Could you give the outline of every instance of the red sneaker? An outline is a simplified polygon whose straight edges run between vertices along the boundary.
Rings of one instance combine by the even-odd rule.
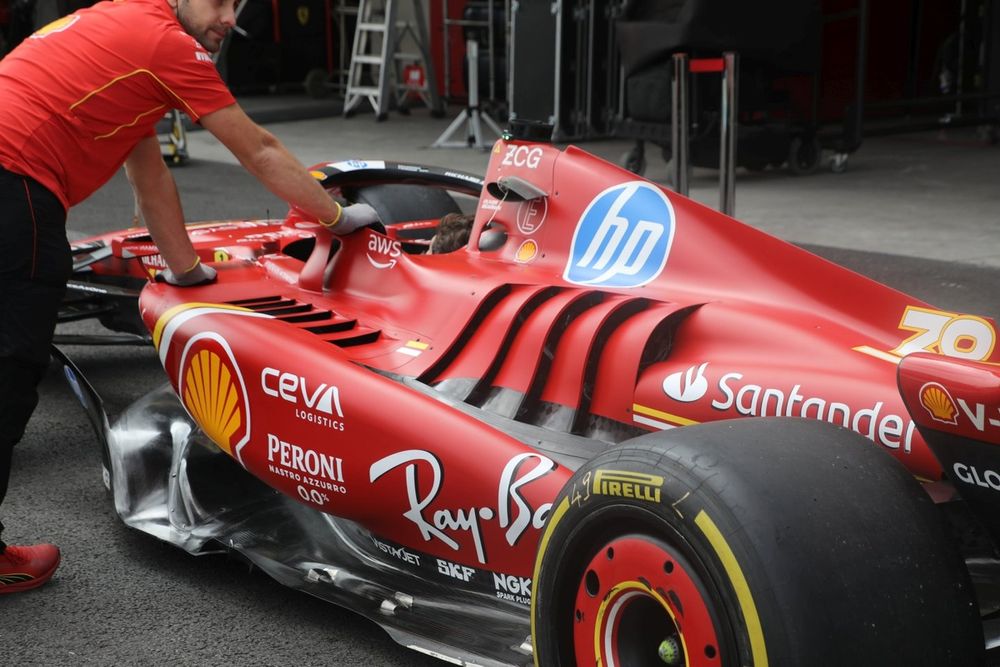
[[[0,594],[13,593],[34,588],[40,586],[49,580],[60,563],[60,550],[50,543],[30,546],[18,546],[8,545],[0,555]]]

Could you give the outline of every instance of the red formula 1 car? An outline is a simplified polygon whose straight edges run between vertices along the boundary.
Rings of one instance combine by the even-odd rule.
[[[282,226],[311,236],[308,255],[282,246],[217,265],[218,283],[186,290],[152,283],[140,295],[141,316],[171,383],[137,402],[108,427],[95,394],[69,364],[70,380],[100,429],[107,485],[124,522],[196,554],[228,550],[248,559],[282,582],[362,613],[385,627],[398,642],[462,665],[975,665],[984,661],[984,617],[996,610],[1000,422],[995,324],[984,318],[939,310],[786,244],[578,150],[503,139],[494,148],[468,247],[446,255],[407,253],[400,239],[369,229],[338,239],[310,222],[291,218]],[[408,174],[428,189],[449,184]]]

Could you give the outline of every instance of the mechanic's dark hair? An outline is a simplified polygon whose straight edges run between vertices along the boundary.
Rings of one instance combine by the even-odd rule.
[[[449,213],[440,220],[435,235],[432,239],[427,254],[439,254],[451,252],[465,246],[469,240],[475,216],[470,214]]]

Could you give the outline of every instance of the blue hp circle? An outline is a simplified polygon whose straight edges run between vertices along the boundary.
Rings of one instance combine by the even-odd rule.
[[[672,242],[675,226],[672,206],[661,190],[647,182],[633,181],[610,188],[599,194],[585,210],[576,228],[563,278],[569,282],[583,285],[617,287],[635,287],[647,284],[658,276],[665,266]]]

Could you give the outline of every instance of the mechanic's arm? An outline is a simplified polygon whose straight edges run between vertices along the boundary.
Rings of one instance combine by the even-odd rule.
[[[322,221],[332,221],[339,213],[338,206],[318,182],[275,136],[252,121],[238,105],[234,104],[201,117],[200,123],[225,145],[248,171],[265,185],[273,194]]]
[[[199,122],[225,145],[248,171],[266,186],[272,193],[331,228],[336,233],[347,233],[379,220],[372,207],[362,204],[345,207],[334,201],[318,182],[275,136],[252,121],[236,103],[206,115]]]
[[[134,191],[145,223],[164,260],[175,276],[187,273],[198,263],[198,258],[186,230],[182,208],[174,180],[162,157],[160,146],[156,135],[150,135],[139,142],[125,161],[126,173]]]

